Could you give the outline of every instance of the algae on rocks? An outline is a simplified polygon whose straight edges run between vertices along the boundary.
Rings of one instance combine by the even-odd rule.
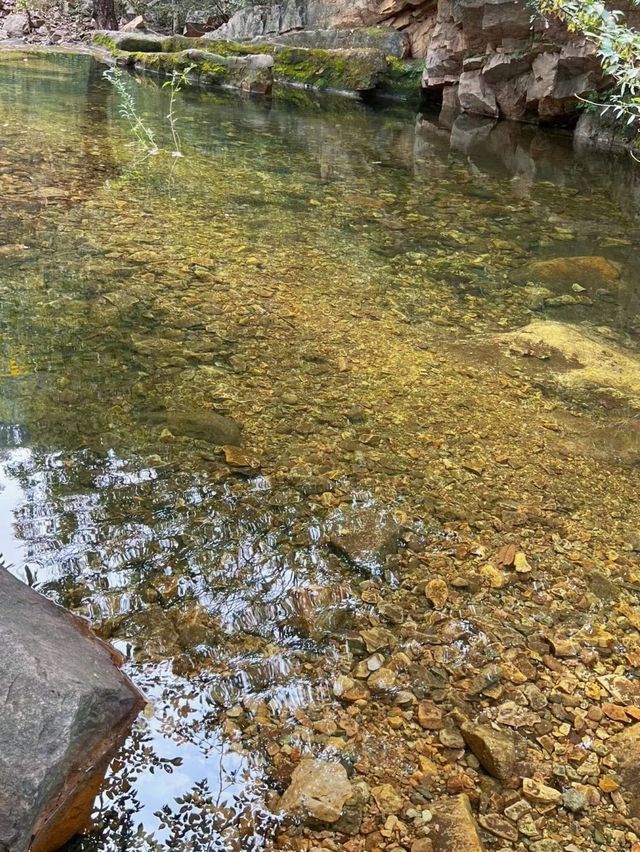
[[[355,97],[379,91],[383,94],[401,98],[418,97],[420,73],[415,63],[406,62],[394,55],[372,47],[354,46],[334,48],[324,48],[259,41],[246,43],[227,41],[208,34],[201,38],[188,38],[180,36],[165,37],[140,33],[114,32],[99,32],[94,35],[94,44],[107,49],[119,64],[165,75],[191,66],[190,77],[204,85],[221,85],[261,94],[269,94],[274,79],[281,86],[330,92]]]

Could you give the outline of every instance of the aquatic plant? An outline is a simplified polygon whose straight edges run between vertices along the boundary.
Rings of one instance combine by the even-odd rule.
[[[122,71],[113,67],[104,72],[103,77],[114,86],[120,99],[119,114],[128,121],[137,145],[142,148],[147,155],[154,155],[162,152],[156,141],[154,131],[144,122],[138,111],[135,100],[123,79]],[[162,88],[170,88],[169,110],[166,116],[172,137],[173,148],[170,154],[174,157],[182,157],[180,137],[177,130],[176,97],[189,82],[188,76],[195,66],[191,65],[182,69],[174,69],[167,81],[163,83]]]
[[[127,120],[137,143],[148,155],[158,154],[160,150],[155,140],[155,136],[151,128],[145,124],[138,112],[134,98],[124,82],[122,72],[114,66],[103,72],[103,78],[109,82],[115,89],[119,97],[119,114]]]
[[[176,97],[185,86],[189,84],[188,76],[195,66],[191,65],[181,70],[174,69],[169,79],[163,83],[163,88],[170,88],[170,96],[169,111],[167,115],[167,119],[169,123],[173,141],[173,146],[172,156],[179,157],[183,156],[181,149],[180,139],[176,125],[177,122],[175,108],[175,103]]]

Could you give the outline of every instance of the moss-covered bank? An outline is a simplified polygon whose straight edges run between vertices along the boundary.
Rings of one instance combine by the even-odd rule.
[[[107,49],[119,63],[165,75],[176,69],[192,68],[191,76],[206,85],[222,85],[265,94],[271,91],[271,84],[338,93],[350,96],[362,96],[377,92],[399,98],[420,97],[420,73],[416,64],[385,55],[380,51],[368,48],[334,49],[311,48],[269,43],[243,43],[211,39],[194,39],[181,36],[164,37],[155,35],[102,32],[94,35],[94,43]]]

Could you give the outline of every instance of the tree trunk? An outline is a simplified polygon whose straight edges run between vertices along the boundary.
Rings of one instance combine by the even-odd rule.
[[[114,0],[93,0],[93,15],[98,29],[114,30],[118,30],[118,19],[115,10],[115,5]]]

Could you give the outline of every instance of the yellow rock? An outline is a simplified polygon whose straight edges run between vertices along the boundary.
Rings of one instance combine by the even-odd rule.
[[[611,390],[640,399],[640,357],[602,338],[594,331],[583,327],[555,321],[536,321],[516,331],[502,335],[498,338],[527,351],[533,351],[537,348],[546,347],[564,357],[573,369],[566,369],[566,365],[561,372],[556,373],[556,378],[559,383],[568,387],[594,387]]]

